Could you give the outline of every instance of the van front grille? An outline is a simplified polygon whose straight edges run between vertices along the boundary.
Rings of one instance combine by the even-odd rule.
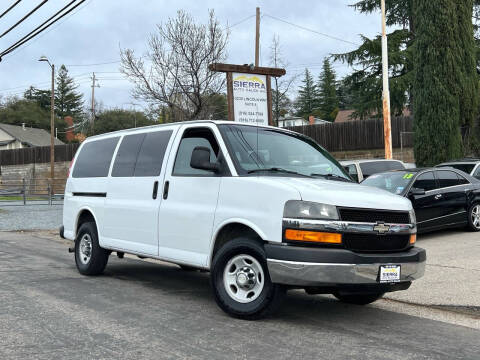
[[[341,221],[361,222],[374,223],[379,222],[395,224],[410,224],[409,213],[407,212],[386,211],[380,210],[370,210],[358,209],[340,208],[339,210]]]
[[[409,242],[410,238],[410,234],[402,235],[389,235],[361,234],[349,233],[347,234],[343,234],[342,239],[345,247],[350,250],[358,252],[375,252],[400,251],[404,250],[410,246]]]

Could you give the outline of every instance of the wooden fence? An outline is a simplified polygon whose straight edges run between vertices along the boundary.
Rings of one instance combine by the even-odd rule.
[[[6,150],[0,151],[0,166],[15,165],[20,165],[36,163],[46,163],[50,162],[50,146],[46,146],[42,147],[36,147]],[[71,161],[73,158],[80,144],[76,143],[75,144],[55,145],[55,162]]]
[[[288,129],[307,135],[312,138],[329,151],[348,151],[377,149],[384,148],[383,119],[371,119],[367,120],[352,121],[341,123],[321,124],[292,127]],[[413,119],[409,117],[392,118],[392,144],[394,148],[407,147],[413,147]]]

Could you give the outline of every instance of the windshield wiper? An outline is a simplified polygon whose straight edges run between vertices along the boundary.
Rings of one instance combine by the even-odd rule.
[[[337,180],[347,182],[353,182],[353,181],[344,177],[334,174],[328,173],[330,174],[319,174],[313,173],[309,175],[313,177],[321,177],[323,178]]]
[[[273,168],[262,168],[250,170],[249,169],[248,174],[256,173],[261,172],[270,172],[283,173],[296,175],[304,177],[311,177],[311,176],[303,174],[293,171],[281,168],[275,167],[271,167]]]

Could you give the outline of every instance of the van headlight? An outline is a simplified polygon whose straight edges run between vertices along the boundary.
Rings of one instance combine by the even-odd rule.
[[[304,219],[329,220],[338,220],[339,218],[338,212],[335,206],[326,204],[311,202],[296,200],[290,200],[286,202],[284,209],[284,218],[300,218]]]

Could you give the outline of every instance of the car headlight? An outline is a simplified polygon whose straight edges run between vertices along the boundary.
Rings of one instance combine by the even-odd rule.
[[[332,220],[339,220],[338,212],[335,206],[326,204],[311,202],[296,200],[290,200],[286,202],[284,209],[284,218],[291,218],[314,219],[321,220],[325,219]]]
[[[415,212],[414,210],[410,210],[409,212],[410,216],[410,219],[411,223],[415,225],[416,223],[416,219]]]

